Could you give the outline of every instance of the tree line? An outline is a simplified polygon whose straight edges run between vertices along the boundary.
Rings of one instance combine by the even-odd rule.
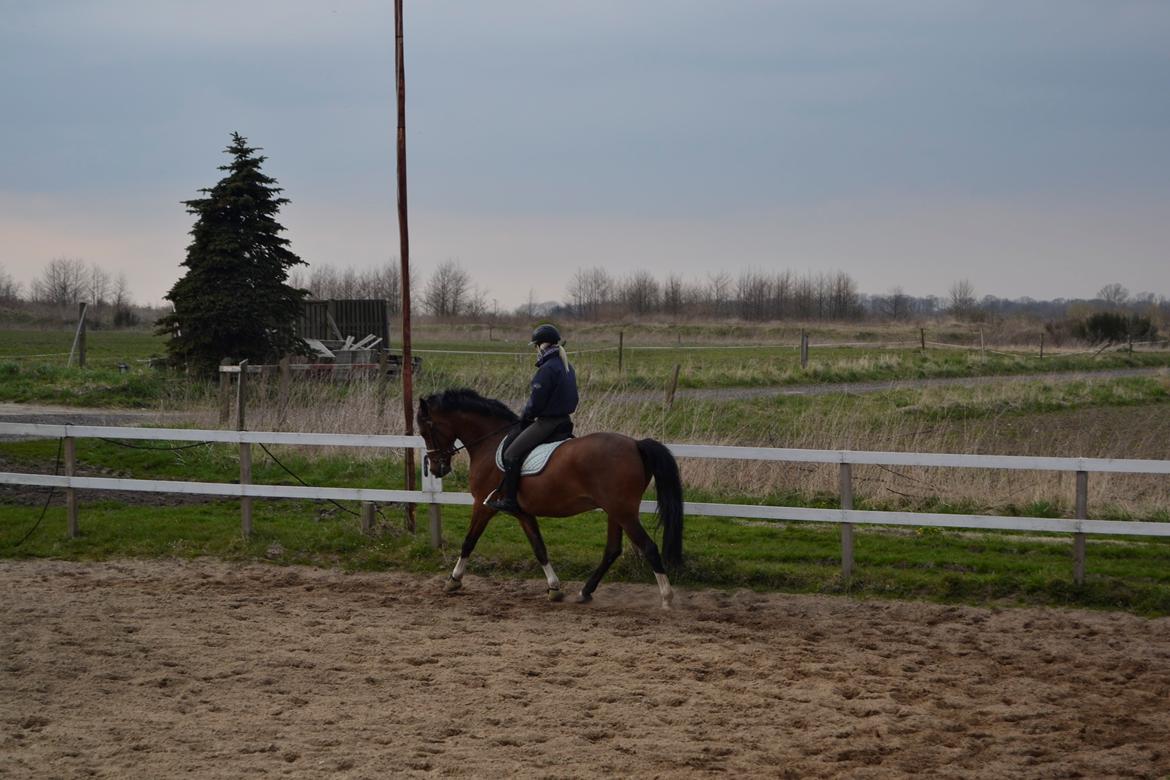
[[[49,261],[39,275],[30,283],[27,293],[4,268],[0,267],[0,302],[10,307],[22,305],[50,309],[71,308],[82,302],[89,304],[93,321],[120,327],[134,326],[141,321],[141,315],[130,296],[128,280],[124,272],[113,275],[93,263],[87,263],[78,258],[58,257]]]

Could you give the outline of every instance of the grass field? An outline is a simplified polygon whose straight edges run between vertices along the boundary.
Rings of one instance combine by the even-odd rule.
[[[587,327],[580,342],[571,345],[580,383],[592,393],[645,390],[665,391],[678,365],[680,388],[762,387],[923,378],[1015,375],[1037,373],[1170,366],[1170,350],[1129,352],[1109,350],[1096,354],[1055,352],[1040,358],[1038,352],[994,352],[933,348],[924,353],[906,342],[899,348],[863,344],[877,336],[887,336],[887,343],[907,334],[897,329],[840,332],[826,330],[825,337],[854,340],[851,347],[812,347],[808,368],[801,368],[795,342],[778,343],[792,328],[759,331],[757,343],[745,343],[740,326],[681,326],[676,334],[686,340],[663,344],[663,327],[645,325],[626,340],[620,372],[614,328]],[[35,402],[95,406],[180,408],[196,396],[213,392],[210,384],[192,383],[182,374],[148,367],[149,358],[164,354],[163,340],[149,331],[92,331],[89,337],[87,370],[64,367],[74,334],[68,331],[0,330],[0,401]],[[453,341],[449,329],[423,328],[415,345],[424,364],[415,384],[424,393],[455,386],[486,388],[500,397],[512,398],[525,394],[533,356],[520,335],[507,341],[486,341],[479,330]]]

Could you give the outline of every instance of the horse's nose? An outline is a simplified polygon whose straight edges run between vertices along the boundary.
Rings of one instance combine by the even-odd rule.
[[[447,474],[450,470],[450,464],[440,462],[428,456],[426,459],[427,473],[432,476],[437,478],[441,478]]]

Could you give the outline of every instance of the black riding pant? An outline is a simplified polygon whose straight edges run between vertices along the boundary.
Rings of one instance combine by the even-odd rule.
[[[548,440],[556,430],[568,422],[570,416],[551,416],[539,418],[519,432],[505,450],[503,457],[504,461],[522,460],[537,446]]]

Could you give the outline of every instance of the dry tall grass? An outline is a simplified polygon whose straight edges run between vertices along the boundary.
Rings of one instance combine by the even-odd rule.
[[[845,396],[828,396],[809,403],[784,405],[735,401],[701,403],[680,399],[670,411],[662,401],[633,400],[620,389],[601,390],[584,383],[583,403],[575,418],[577,432],[613,431],[674,442],[824,449],[1170,459],[1170,415],[1163,404],[1146,404],[1123,385],[1111,388],[1106,405],[1093,406],[1092,395],[1101,391],[1091,382],[1067,392],[1051,411],[1028,412],[1029,405],[1052,395],[1045,385],[1000,384],[901,391],[897,400],[879,407]],[[856,499],[876,506],[916,508],[939,506],[1071,513],[1074,491],[1074,474],[975,469],[940,469],[867,466],[854,469]],[[344,385],[296,381],[282,404],[274,378],[253,382],[246,413],[250,430],[396,434],[404,431],[401,387],[362,379]],[[682,464],[689,491],[752,501],[798,496],[805,500],[828,499],[837,492],[837,467],[790,463],[739,462],[687,459]],[[1151,516],[1170,510],[1170,478],[1134,475],[1104,475],[1090,477],[1090,514]],[[525,377],[491,383],[464,382],[486,396],[500,398],[517,409],[522,404]],[[198,426],[217,427],[218,406],[206,400],[192,409]],[[384,452],[345,450],[348,456],[360,458],[386,457]],[[422,378],[415,397],[437,390]]]

